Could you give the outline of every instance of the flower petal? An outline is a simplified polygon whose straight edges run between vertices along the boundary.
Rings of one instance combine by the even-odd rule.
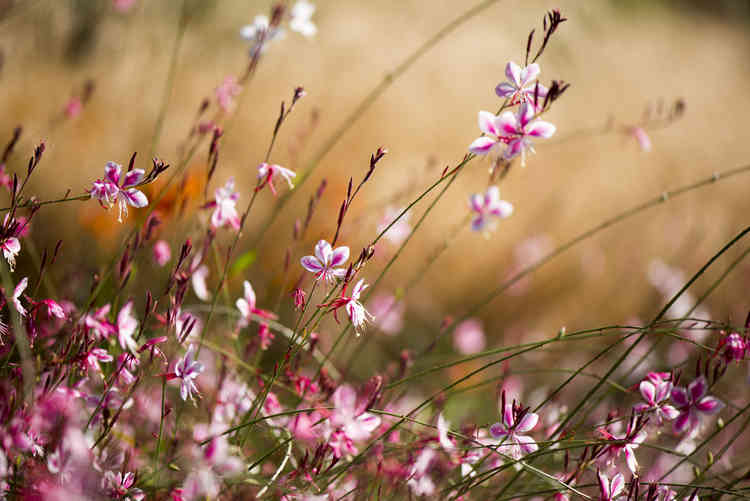
[[[490,152],[495,145],[499,144],[495,139],[488,137],[484,136],[479,138],[474,141],[469,145],[468,150],[472,153],[476,155],[484,155]]]
[[[516,432],[526,432],[530,431],[537,425],[539,417],[538,414],[531,412],[527,412],[523,417],[516,427]]]
[[[315,247],[315,254],[323,267],[330,265],[333,251],[331,245],[325,240],[320,240]]]
[[[722,401],[713,396],[705,397],[696,403],[696,408],[702,412],[712,414],[719,412],[725,405]]]
[[[345,246],[340,246],[342,247],[338,247],[333,251],[331,259],[331,266],[336,267],[341,265],[349,259],[350,251],[349,247]]]
[[[314,256],[305,256],[299,260],[301,264],[307,271],[314,273],[319,273],[324,269],[321,265],[318,259]]]
[[[483,133],[488,134],[494,136],[498,136],[500,135],[495,122],[496,116],[490,112],[484,111],[479,111],[478,116],[478,122],[479,128]]]
[[[708,386],[705,377],[701,376],[690,383],[688,387],[688,391],[693,402],[696,402],[704,396],[707,391]]]
[[[548,122],[542,121],[537,120],[530,124],[530,126],[526,128],[527,135],[535,137],[550,138],[556,131],[556,126]]]
[[[142,169],[133,169],[125,174],[123,181],[122,188],[127,188],[135,185],[142,181],[145,175],[145,171]]]
[[[515,84],[517,88],[520,87],[521,77],[521,69],[519,65],[512,61],[507,63],[505,71],[506,76],[510,82]]]

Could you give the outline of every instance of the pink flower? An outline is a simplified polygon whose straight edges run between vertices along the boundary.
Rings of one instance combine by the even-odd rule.
[[[360,296],[363,290],[369,287],[364,284],[364,279],[360,279],[354,287],[351,296],[345,296],[345,286],[340,297],[325,305],[320,305],[330,307],[336,319],[336,311],[343,306],[348,314],[351,323],[355,330],[356,335],[360,336],[360,328],[368,321],[374,320],[374,318],[364,307],[359,301]]]
[[[83,104],[80,98],[76,96],[72,96],[67,103],[64,110],[65,115],[70,119],[77,117],[81,112],[83,108]]]
[[[169,244],[164,240],[158,240],[153,247],[153,255],[154,259],[159,266],[163,267],[170,261],[171,257],[171,250]]]
[[[204,370],[204,365],[194,359],[194,345],[190,345],[187,350],[183,358],[179,359],[174,370],[173,377],[181,379],[180,394],[184,402],[189,397],[194,400],[193,393],[199,394],[194,381]]]
[[[650,139],[648,135],[644,129],[640,127],[631,127],[630,132],[634,138],[635,138],[643,152],[650,152],[652,148],[652,144]]]
[[[538,450],[538,446],[533,438],[521,434],[532,430],[538,422],[539,416],[533,412],[527,411],[524,413],[515,412],[512,404],[506,403],[504,409],[502,421],[494,424],[490,427],[490,434],[496,439],[500,440],[501,445],[498,448],[499,451],[515,459],[520,459],[523,455],[532,453]]]
[[[481,322],[476,319],[467,319],[459,324],[454,331],[453,338],[453,342],[455,350],[464,355],[468,355],[480,352],[484,349],[486,344]]]
[[[405,311],[405,305],[403,301],[399,301],[396,297],[390,294],[379,294],[369,302],[369,310],[377,320],[377,326],[384,333],[390,335],[395,335],[403,329],[404,322],[403,318]]]
[[[410,212],[407,212],[392,225],[384,235],[391,243],[397,246],[401,245],[411,233],[412,229],[409,223]],[[376,230],[378,234],[382,233],[403,211],[403,209],[394,207],[387,207],[384,215]]]
[[[215,90],[215,93],[218,104],[224,111],[228,112],[232,110],[234,97],[240,94],[242,88],[237,83],[235,78],[231,76],[227,76],[224,80]]]
[[[236,304],[241,316],[238,326],[241,328],[246,327],[250,322],[253,314],[270,319],[276,318],[274,314],[268,311],[256,308],[256,295],[252,286],[249,281],[245,280],[243,285],[244,287],[244,297],[237,299]]]
[[[747,341],[738,332],[732,332],[732,333],[724,335],[721,339],[717,348],[717,353],[720,353],[724,360],[728,363],[735,361],[739,362],[744,359],[747,348]]]
[[[206,205],[209,207],[216,207],[211,217],[211,223],[213,227],[218,228],[222,227],[228,224],[236,230],[240,228],[240,219],[236,208],[236,204],[240,194],[234,191],[234,178],[230,178],[223,187],[215,189],[215,200]]]
[[[292,179],[296,177],[296,173],[279,165],[264,163],[259,164],[258,171],[258,179],[263,179],[264,181],[260,184],[259,189],[261,189],[267,184],[275,196],[277,193],[274,184],[274,179],[281,177],[287,182],[289,189],[293,189],[293,184]]]
[[[547,94],[547,88],[538,83],[538,91],[535,81],[540,73],[540,69],[538,64],[534,63],[522,69],[514,62],[508,62],[506,66],[505,73],[508,81],[498,84],[495,90],[496,94],[500,97],[510,99],[510,104],[524,103],[527,102],[533,103],[536,91],[537,97],[543,99]]]
[[[317,32],[317,28],[311,19],[312,16],[315,11],[315,6],[311,3],[304,0],[298,0],[291,9],[291,15],[290,26],[291,30],[295,31],[309,38],[314,36]]]
[[[602,472],[598,471],[597,473],[601,495],[600,501],[614,501],[622,492],[624,488],[624,476],[620,473],[616,474],[611,480]]]
[[[117,321],[117,330],[119,343],[122,349],[130,351],[132,354],[136,354],[138,346],[133,336],[138,326],[138,320],[132,315],[133,306],[133,302],[131,299],[123,306],[118,314]]]
[[[27,312],[22,303],[21,302],[21,297],[23,293],[27,287],[28,283],[28,278],[24,277],[16,286],[13,293],[12,297],[12,301],[18,313],[22,316],[26,316]]]
[[[555,134],[556,127],[550,123],[534,119],[534,110],[533,105],[523,102],[515,114],[509,111],[503,112],[500,116],[496,116],[491,113],[484,111],[479,111],[479,128],[486,135],[475,140],[469,147],[470,152],[479,155],[485,155],[498,149],[501,144],[507,144],[504,154],[505,159],[511,159],[521,154],[522,166],[525,166],[525,159],[526,151],[534,152],[531,138],[537,137],[548,138]]]
[[[320,240],[315,247],[315,255],[302,257],[300,263],[306,270],[316,274],[316,279],[319,280],[322,278],[329,282],[333,282],[337,278],[342,278],[346,275],[347,269],[340,267],[349,259],[349,248],[345,246],[338,247],[334,250],[328,242],[324,240]]]
[[[689,383],[688,388],[682,387],[674,387],[671,392],[672,399],[680,413],[674,422],[673,426],[675,433],[682,433],[686,431],[692,432],[696,430],[699,423],[701,414],[716,414],[726,405],[720,400],[715,397],[707,396],[708,386],[706,379],[702,376]]]
[[[82,368],[86,370],[94,370],[99,373],[103,372],[98,362],[111,362],[113,358],[105,349],[99,348],[94,348],[84,355],[80,361]]]
[[[212,295],[207,286],[207,277],[209,274],[209,268],[205,265],[200,265],[193,273],[191,277],[191,282],[195,293],[198,298],[203,301],[208,301],[211,299]]]
[[[365,440],[380,426],[381,420],[379,416],[366,412],[357,413],[357,397],[355,392],[349,385],[340,385],[332,396],[332,402],[335,407],[329,421],[325,424],[330,427],[326,434],[329,438],[329,444],[334,450],[335,457],[341,457],[344,452],[356,454],[357,450],[353,443]]]
[[[107,304],[95,310],[92,315],[91,313],[85,315],[82,320],[85,328],[90,333],[97,339],[107,338],[117,331],[116,327],[107,319],[111,306]]]
[[[431,465],[437,456],[435,450],[429,447],[424,447],[417,457],[409,473],[407,484],[416,496],[432,496],[435,491],[435,484],[427,474]]]
[[[472,229],[475,231],[481,231],[490,224],[489,216],[493,216],[504,219],[513,214],[513,205],[506,201],[500,199],[500,192],[498,186],[490,186],[484,195],[478,194],[472,195],[469,200],[471,210],[476,213],[472,220]]]
[[[137,0],[113,0],[113,5],[116,10],[123,13],[131,9],[135,4]]]
[[[626,464],[633,475],[637,475],[638,465],[634,450],[647,438],[646,432],[642,430],[643,424],[640,418],[632,418],[629,422],[625,433],[614,434],[603,428],[598,429],[601,436],[607,440],[617,442],[607,446],[602,453],[601,459],[605,464],[610,465],[623,451],[625,454]]]
[[[639,413],[654,412],[657,425],[661,426],[664,419],[669,420],[673,420],[680,414],[671,404],[666,403],[669,398],[673,385],[670,381],[662,379],[658,373],[650,373],[648,379],[641,382],[639,388],[641,394],[646,403],[637,404],[634,408],[635,412]]]
[[[20,253],[21,247],[19,240],[15,237],[9,237],[0,241],[0,249],[2,249],[3,256],[8,263],[10,271],[13,272],[15,268],[15,264],[16,256]]]
[[[105,178],[95,181],[89,195],[98,200],[103,207],[110,208],[117,201],[119,209],[118,220],[121,223],[123,214],[127,217],[128,209],[128,205],[138,208],[142,208],[148,206],[148,200],[145,194],[135,188],[143,179],[145,175],[145,171],[141,169],[133,169],[128,172],[121,178],[122,170],[122,166],[114,162],[107,162],[105,169]]]

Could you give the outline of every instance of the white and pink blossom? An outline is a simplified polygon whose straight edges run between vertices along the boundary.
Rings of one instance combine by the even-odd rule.
[[[546,87],[536,82],[540,73],[540,67],[536,62],[522,68],[513,61],[507,63],[505,71],[507,82],[503,82],[497,85],[495,89],[496,94],[502,98],[509,99],[510,104],[514,104],[526,102],[534,103],[535,93],[537,98],[544,99],[548,91]]]
[[[133,169],[122,175],[122,165],[109,161],[105,167],[105,179],[96,180],[89,192],[91,197],[98,200],[103,207],[108,208],[117,203],[119,208],[118,221],[122,223],[123,215],[127,218],[128,206],[140,208],[148,206],[148,199],[144,193],[135,188],[144,178],[146,172],[142,169]]]
[[[470,208],[475,214],[472,219],[472,229],[475,231],[481,231],[491,226],[492,222],[490,216],[502,219],[508,218],[512,214],[514,209],[512,204],[506,201],[500,199],[500,192],[498,186],[490,186],[484,194],[475,194],[470,197],[469,202]]]
[[[347,270],[343,266],[349,258],[349,247],[345,246],[340,246],[335,249],[325,240],[319,240],[315,247],[315,255],[302,257],[300,261],[303,268],[315,274],[317,280],[323,279],[328,282],[332,282],[337,278],[343,278],[346,274]]]

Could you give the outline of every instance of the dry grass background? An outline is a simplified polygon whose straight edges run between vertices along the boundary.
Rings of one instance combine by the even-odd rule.
[[[516,205],[516,213],[488,240],[464,230],[408,298],[409,329],[396,341],[386,340],[391,349],[422,346],[446,314],[458,315],[508,275],[517,243],[544,233],[555,246],[610,216],[659,193],[748,162],[747,118],[750,112],[748,88],[750,41],[746,23],[653,2],[556,1],[502,0],[443,40],[392,86],[348,132],[278,220],[249,275],[270,302],[276,297],[283,256],[293,221],[323,176],[330,185],[308,241],[330,236],[348,177],[363,175],[370,153],[383,144],[390,150],[361,200],[342,241],[357,249],[371,239],[383,211],[382,201],[408,186],[424,187],[437,177],[444,166],[458,162],[477,133],[476,111],[499,107],[493,88],[502,79],[506,60],[521,60],[529,28],[539,29],[544,11],[558,7],[569,18],[541,62],[543,80],[564,79],[573,85],[549,116],[561,137],[604,125],[610,116],[623,123],[637,122],[647,104],[683,98],[688,108],[684,117],[669,128],[652,132],[653,152],[641,153],[633,139],[620,134],[578,136],[562,143],[542,145],[525,170],[516,165],[502,185],[502,196]],[[49,146],[34,188],[43,199],[86,188],[110,159],[125,163],[133,150],[147,159],[174,41],[180,2],[139,1],[133,12],[120,16],[94,0],[87,2],[18,2],[0,22],[0,43],[6,59],[0,77],[1,137],[9,137],[13,126],[23,124],[26,132],[19,152],[30,152],[31,142],[43,138]],[[282,132],[273,161],[295,169],[301,168],[370,88],[432,34],[474,2],[438,0],[385,0],[374,2],[317,2],[318,38],[310,41],[294,35],[270,48],[226,130],[217,182],[235,174],[246,201],[257,165],[265,152],[279,105],[300,84],[309,92]],[[654,315],[662,300],[646,280],[647,264],[655,257],[692,273],[748,222],[750,175],[706,187],[642,214],[585,242],[535,273],[526,295],[503,295],[481,313],[493,345],[552,335],[562,324],[572,329]],[[225,76],[240,72],[248,54],[237,30],[269,6],[266,2],[224,1],[198,3],[181,48],[175,81],[157,154],[171,162],[199,104]],[[388,277],[383,290],[400,288],[466,213],[466,196],[486,187],[488,163],[473,162],[439,205]],[[78,263],[80,270],[94,271],[97,257],[117,243],[117,236],[84,222],[101,210],[95,203],[44,211],[35,232],[40,246],[65,238],[64,257]],[[738,320],[746,314],[750,276],[750,262],[734,273],[707,301],[714,318]],[[97,12],[95,32],[87,49],[70,58],[71,5]],[[54,123],[69,96],[89,77],[96,81],[95,95],[80,117],[70,122]],[[252,216],[247,234],[251,236],[274,207],[266,194]],[[87,276],[67,283],[87,291]],[[199,170],[207,155],[203,148],[192,164]],[[383,259],[364,274],[374,279]],[[318,126],[310,128],[313,110],[319,113]],[[717,277],[732,255],[709,275]],[[702,280],[695,290],[699,295],[710,281]],[[421,204],[411,219],[415,220],[427,204]],[[25,155],[16,154],[17,168]]]

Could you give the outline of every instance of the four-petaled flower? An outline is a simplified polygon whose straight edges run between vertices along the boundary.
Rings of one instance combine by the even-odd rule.
[[[675,433],[682,433],[689,429],[691,433],[696,430],[700,420],[700,414],[714,414],[719,412],[725,405],[722,401],[712,396],[706,396],[708,389],[708,385],[705,378],[701,376],[690,383],[687,388],[683,387],[674,387],[671,392],[672,399],[680,413],[674,422],[673,426]]]
[[[648,373],[648,379],[641,382],[639,388],[641,394],[646,403],[639,403],[634,408],[636,413],[654,412],[656,419],[656,424],[661,426],[664,419],[671,421],[679,415],[679,411],[673,406],[667,403],[673,386],[671,382],[662,378],[660,373]]]
[[[605,464],[609,465],[619,456],[621,452],[625,453],[626,463],[631,472],[635,475],[637,474],[638,464],[634,450],[647,438],[647,434],[642,428],[644,423],[638,418],[632,418],[629,422],[625,433],[610,433],[606,428],[600,428],[598,431],[603,438],[614,443],[606,447],[602,453],[602,459]]]
[[[215,209],[211,217],[211,223],[213,227],[218,228],[222,227],[228,224],[236,230],[240,228],[240,219],[236,208],[236,204],[240,194],[234,191],[235,182],[234,178],[230,178],[224,186],[220,187],[215,190],[215,199],[203,207],[209,208],[213,207]]]
[[[381,423],[380,417],[371,413],[357,409],[357,397],[355,392],[349,385],[340,385],[332,396],[332,402],[335,407],[329,421],[325,423],[326,429],[325,434],[336,457],[340,457],[345,453],[356,454],[357,450],[353,444],[367,439],[371,434]]]
[[[548,122],[534,119],[534,110],[533,105],[522,103],[516,113],[507,111],[498,116],[486,111],[480,111],[478,120],[480,129],[485,135],[475,140],[469,147],[470,152],[479,155],[485,155],[497,149],[502,144],[508,144],[503,156],[508,160],[521,154],[521,165],[525,165],[526,151],[534,152],[531,138],[537,137],[548,138],[554,134],[556,129],[554,125]]]
[[[527,411],[521,415],[519,420],[518,413],[514,412],[513,405],[506,403],[504,409],[502,421],[494,424],[490,428],[490,434],[496,439],[501,441],[498,450],[515,459],[519,459],[526,454],[532,453],[538,450],[538,446],[533,438],[521,434],[530,431],[535,427],[538,422],[539,416],[535,413]]]
[[[316,274],[316,280],[324,279],[329,282],[333,282],[337,278],[342,278],[346,275],[347,269],[340,267],[348,260],[350,252],[348,246],[342,246],[335,249],[325,240],[319,240],[315,247],[315,255],[302,257],[300,263],[306,270]]]
[[[133,306],[133,302],[131,299],[122,307],[117,317],[117,331],[119,344],[123,350],[127,350],[134,354],[137,352],[138,346],[133,336],[138,326],[138,320],[132,315]]]
[[[315,11],[315,6],[311,3],[304,0],[298,0],[291,10],[291,15],[290,28],[295,31],[307,37],[313,37],[317,32],[317,28],[311,19],[312,16]]]
[[[122,175],[122,166],[114,162],[107,162],[105,169],[105,178],[94,181],[93,186],[89,193],[91,197],[97,199],[103,207],[110,208],[117,201],[119,210],[118,221],[122,223],[123,213],[127,218],[128,210],[128,205],[138,208],[146,207],[148,203],[147,195],[135,188],[143,179],[146,172],[142,169],[133,169]]]
[[[194,381],[204,370],[204,365],[194,359],[194,345],[190,345],[187,350],[183,358],[179,359],[174,368],[174,373],[169,375],[169,378],[181,378],[180,392],[181,398],[185,401],[188,397],[194,400],[193,393],[199,394]]]
[[[500,199],[500,192],[498,186],[490,186],[484,195],[480,194],[475,194],[470,197],[469,202],[471,210],[476,213],[472,220],[472,229],[475,231],[483,231],[490,221],[488,216],[493,216],[504,219],[513,214],[513,205],[506,201]]]
[[[293,189],[293,185],[292,178],[296,177],[296,173],[291,170],[275,164],[269,164],[264,162],[259,165],[258,170],[258,178],[263,180],[259,186],[260,190],[267,184],[275,196],[277,193],[274,184],[274,178],[281,177],[286,180],[290,189]]]
[[[535,92],[537,99],[544,99],[548,91],[546,87],[538,83],[533,82],[537,79],[540,72],[539,64],[535,63],[531,64],[522,69],[519,65],[514,62],[508,62],[506,66],[505,73],[508,81],[498,84],[495,90],[496,94],[500,97],[509,99],[509,105],[525,102],[534,102]]]

